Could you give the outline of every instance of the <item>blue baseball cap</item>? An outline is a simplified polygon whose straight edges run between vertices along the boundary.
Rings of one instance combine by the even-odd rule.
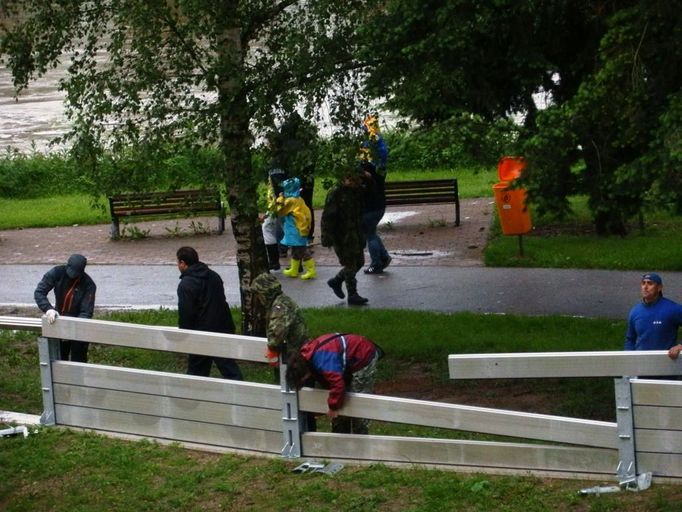
[[[642,281],[647,280],[649,280],[659,285],[662,285],[662,279],[657,273],[651,272],[647,273],[642,276]]]

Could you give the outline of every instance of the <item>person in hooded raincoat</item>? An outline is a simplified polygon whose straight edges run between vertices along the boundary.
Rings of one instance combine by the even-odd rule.
[[[301,264],[306,272],[299,277],[304,280],[316,278],[315,262],[308,247],[308,238],[312,220],[311,211],[300,196],[301,186],[299,178],[294,177],[283,181],[283,193],[276,199],[276,206],[277,215],[283,218],[283,226],[284,236],[281,243],[291,248],[291,257],[290,266],[281,273],[288,277],[297,278]]]
[[[283,293],[280,282],[275,276],[267,272],[262,272],[251,282],[251,289],[256,299],[265,310],[266,334],[268,347],[271,359],[277,356],[282,351],[285,343],[289,350],[296,350],[308,340],[308,330],[300,308],[293,299]]]

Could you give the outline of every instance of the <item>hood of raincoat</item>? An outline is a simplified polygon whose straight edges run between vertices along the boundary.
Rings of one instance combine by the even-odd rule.
[[[256,277],[252,282],[251,287],[252,292],[257,293],[261,298],[261,302],[268,307],[273,302],[275,298],[283,293],[280,282],[278,280],[275,276],[267,272],[263,272]]]
[[[293,198],[300,197],[300,187],[301,189],[300,180],[296,177],[287,179],[282,183],[283,187],[284,197],[289,198]]]

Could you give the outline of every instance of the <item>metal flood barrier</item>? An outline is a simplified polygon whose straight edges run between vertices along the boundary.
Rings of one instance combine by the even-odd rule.
[[[68,339],[117,346],[224,357],[265,363],[266,339],[107,321],[61,317],[53,324],[39,322],[31,329],[17,319],[0,318],[0,327],[40,330],[39,349],[44,412],[41,417],[42,424],[86,429],[128,438],[147,438],[210,450],[353,463],[384,463],[389,465],[434,467],[462,471],[605,480],[612,477],[624,486],[637,486],[646,472],[655,478],[675,482],[682,478],[682,382],[634,378],[633,375],[676,375],[682,373],[680,364],[657,352],[586,352],[580,353],[451,355],[448,362],[451,379],[573,377],[615,377],[617,423],[350,392],[342,413],[352,417],[518,438],[516,442],[482,441],[375,435],[358,435],[302,431],[301,411],[323,414],[327,411],[326,390],[306,388],[294,393],[283,384],[267,384],[191,376],[182,374],[59,360],[58,339]]]

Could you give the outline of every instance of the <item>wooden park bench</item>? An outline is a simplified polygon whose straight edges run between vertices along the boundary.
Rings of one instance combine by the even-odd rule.
[[[458,185],[456,177],[449,179],[393,182],[385,182],[386,207],[391,206],[421,204],[433,204],[454,203],[455,207],[455,226],[460,226],[460,205],[458,191]]]
[[[221,200],[219,192],[212,190],[180,190],[167,192],[130,193],[109,197],[109,202],[112,222],[111,231],[111,238],[116,239],[120,237],[120,220],[144,217],[165,218],[196,216],[200,214],[217,213],[219,221],[218,234],[224,233],[226,212]]]

